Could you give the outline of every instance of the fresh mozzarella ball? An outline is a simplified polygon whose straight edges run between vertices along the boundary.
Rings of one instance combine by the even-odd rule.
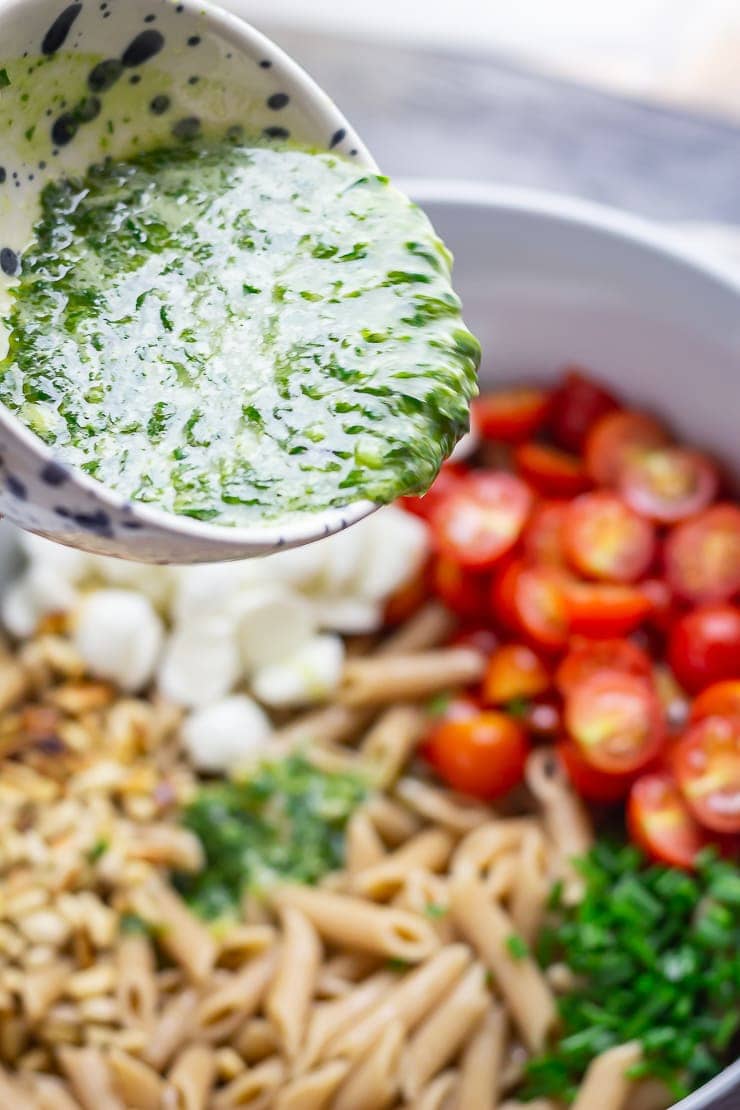
[[[172,568],[165,566],[159,566],[137,563],[126,560],[102,556],[92,557],[91,570],[103,582],[138,591],[143,594],[156,606],[162,609],[166,608],[173,589],[174,581]]]
[[[174,703],[188,707],[201,707],[217,701],[231,690],[240,676],[241,669],[234,621],[215,615],[208,617],[194,615],[190,620],[180,622],[173,631],[158,669],[158,685],[161,692]]]
[[[82,599],[75,613],[73,642],[93,674],[114,682],[127,692],[137,691],[147,684],[152,677],[162,644],[163,634],[162,623],[148,600],[140,594],[129,590],[111,588],[95,590]]]
[[[88,574],[94,557],[71,547],[51,541],[43,537],[27,532],[19,532],[20,544],[33,566],[44,566],[47,570],[55,572],[57,576],[73,583],[78,582]]]
[[[364,553],[368,540],[367,521],[360,521],[355,525],[318,542],[315,546],[320,547],[324,562],[319,588],[320,595],[340,595],[352,592],[352,586],[358,567],[362,562]]]
[[[310,640],[317,627],[312,606],[301,596],[280,585],[255,587],[240,594],[234,603],[239,615],[238,641],[243,662],[248,671],[280,661],[292,655]]]
[[[320,635],[313,638],[292,656],[278,663],[260,668],[252,677],[252,689],[256,696],[266,704],[277,707],[287,707],[303,705],[323,700],[336,689],[341,679],[344,660],[344,646],[340,637],[331,635]]]
[[[376,602],[362,598],[348,597],[344,598],[321,598],[314,604],[318,624],[322,628],[347,635],[360,635],[377,631],[383,624],[383,611],[381,606]]]
[[[372,532],[369,536],[364,559],[357,572],[356,587],[362,597],[381,602],[413,576],[422,565],[429,549],[429,534],[426,524],[418,518],[397,508],[390,506],[377,512],[368,524],[372,522]]]
[[[172,605],[172,615],[175,622],[186,621],[201,615],[226,614],[233,609],[234,598],[250,575],[254,573],[244,563],[228,562],[186,566],[175,569],[175,584]],[[246,564],[259,562],[262,560],[247,560]]]
[[[201,771],[216,773],[230,771],[240,763],[251,759],[263,750],[272,731],[271,721],[254,700],[244,695],[232,695],[195,711],[187,718],[182,727],[182,739],[194,766]]]
[[[13,636],[24,638],[31,636],[37,627],[39,616],[33,594],[25,577],[16,581],[5,593],[2,600],[2,620],[4,625]]]
[[[264,565],[267,580],[283,582],[300,590],[310,590],[316,587],[324,566],[325,558],[324,552],[325,540],[321,540],[252,561]]]

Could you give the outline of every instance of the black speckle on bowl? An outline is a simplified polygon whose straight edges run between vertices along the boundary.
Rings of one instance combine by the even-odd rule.
[[[191,140],[197,137],[201,129],[201,122],[198,117],[193,116],[182,118],[173,125],[172,132],[175,137],[181,140]]]
[[[346,129],[340,127],[332,136],[330,142],[329,149],[332,149],[342,142],[346,136]]]
[[[165,42],[164,36],[158,30],[150,29],[139,33],[131,42],[121,56],[121,62],[126,67],[133,67],[141,65],[157,54],[163,49]]]
[[[278,92],[270,95],[267,99],[267,107],[273,110],[280,110],[286,107],[290,100],[289,95],[283,92]]]
[[[41,53],[49,56],[59,50],[65,41],[73,24],[82,10],[82,3],[75,3],[70,5],[61,12],[46,32],[41,45]]]
[[[150,102],[149,107],[151,112],[156,115],[162,115],[170,108],[171,104],[170,97],[164,94],[158,94]]]
[[[118,58],[109,58],[97,64],[90,72],[88,76],[88,85],[93,92],[104,92],[111,88],[119,79],[123,71],[123,64]]]
[[[8,276],[14,276],[18,274],[20,268],[20,264],[18,254],[9,247],[5,247],[0,250],[0,269]]]

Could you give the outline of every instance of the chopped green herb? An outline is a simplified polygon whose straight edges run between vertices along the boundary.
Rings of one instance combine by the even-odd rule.
[[[513,699],[507,703],[505,708],[509,715],[517,719],[521,719],[525,718],[530,708],[530,703],[522,697]]]
[[[183,812],[183,824],[198,836],[203,846],[206,864],[198,874],[179,873],[173,877],[175,885],[196,912],[207,919],[234,914],[244,891],[260,892],[278,880],[315,884],[325,874],[342,866],[344,858],[344,831],[349,817],[366,795],[366,785],[354,775],[322,772],[298,754],[283,760],[261,765],[250,778],[205,786]]]
[[[430,902],[425,905],[424,911],[425,915],[432,920],[437,920],[445,916],[449,912],[448,907],[437,903]]]
[[[452,699],[452,695],[448,693],[441,693],[436,695],[428,701],[426,706],[427,712],[430,716],[442,716],[449,706]]]
[[[10,86],[11,82],[6,68],[0,68],[0,89]]]
[[[152,935],[152,930],[146,921],[137,914],[133,913],[123,913],[119,919],[119,930],[122,935],[137,935],[148,936]]]
[[[110,846],[109,842],[106,839],[100,838],[90,848],[87,853],[87,858],[90,863],[93,864],[99,860],[108,850]]]
[[[529,949],[523,938],[517,934],[511,934],[506,941],[506,945],[509,952],[512,957],[517,960],[523,960],[529,956]]]
[[[401,958],[393,957],[387,960],[386,966],[388,970],[396,972],[402,972],[408,970],[410,966],[409,962]]]

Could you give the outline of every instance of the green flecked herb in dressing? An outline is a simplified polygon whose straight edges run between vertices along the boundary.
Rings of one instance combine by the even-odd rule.
[[[224,142],[154,150],[128,161],[93,166],[85,177],[47,185],[34,241],[26,252],[8,320],[9,354],[0,364],[0,399],[63,458],[130,498],[202,520],[237,526],[366,498],[386,502],[403,492],[424,490],[466,427],[480,349],[464,326],[450,282],[450,257],[423,214],[381,176],[364,172],[339,157],[280,146],[248,146]]]

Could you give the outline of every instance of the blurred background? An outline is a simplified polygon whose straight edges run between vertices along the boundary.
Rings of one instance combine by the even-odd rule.
[[[740,0],[618,0],[613,4],[582,0],[296,0],[220,0],[283,44],[332,94],[366,140],[384,169],[395,175],[454,177],[559,190],[617,204],[663,220],[740,225],[740,190],[736,187],[740,124]]]

